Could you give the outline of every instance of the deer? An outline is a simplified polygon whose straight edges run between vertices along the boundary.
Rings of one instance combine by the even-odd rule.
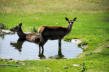
[[[20,40],[24,41],[24,40],[35,43],[39,45],[39,54],[40,54],[44,52],[44,46],[43,48],[44,44],[48,41],[46,40],[45,39],[42,43],[40,40],[40,35],[38,34],[31,33],[27,33],[27,34],[23,32],[21,26],[22,28],[22,23],[21,23],[16,26],[10,29],[10,31],[17,32],[18,37],[19,35]],[[40,53],[41,49],[42,47],[42,52]]]
[[[68,23],[68,26],[67,27],[57,26],[41,26],[38,30],[39,35],[40,33],[40,41],[43,42],[47,40],[57,40],[58,38],[58,46],[59,50],[58,51],[62,50],[61,49],[61,41],[65,36],[71,32],[73,24],[76,20],[77,19],[76,16],[73,20],[69,20],[66,16],[65,19]]]

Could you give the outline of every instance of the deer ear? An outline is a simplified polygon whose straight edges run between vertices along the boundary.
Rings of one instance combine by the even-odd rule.
[[[65,16],[66,21],[68,21],[70,20],[66,17]]]
[[[75,21],[76,21],[77,17],[76,17],[72,20]]]
[[[22,23],[20,23],[19,26],[22,26]]]

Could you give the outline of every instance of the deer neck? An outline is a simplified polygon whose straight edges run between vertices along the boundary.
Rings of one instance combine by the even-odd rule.
[[[21,28],[18,32],[17,30],[17,33],[19,37],[19,38],[24,39],[26,38],[26,35],[22,30]]]
[[[72,24],[69,24],[67,28],[67,34],[71,32],[72,28]]]

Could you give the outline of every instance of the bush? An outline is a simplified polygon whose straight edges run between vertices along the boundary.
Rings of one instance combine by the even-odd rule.
[[[2,23],[0,23],[0,29],[6,29],[6,26]]]
[[[84,41],[79,44],[77,45],[80,47],[88,44],[88,42],[86,41]]]

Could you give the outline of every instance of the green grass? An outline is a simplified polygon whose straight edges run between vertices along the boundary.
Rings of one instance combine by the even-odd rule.
[[[21,1],[17,0],[0,0],[0,22],[5,24],[8,28],[9,29],[15,26],[21,22],[23,23],[23,30],[26,31],[33,31],[34,26],[37,30],[40,26],[44,25],[61,26],[67,27],[66,26],[69,24],[65,21],[65,17],[69,17],[67,18],[72,19],[77,16],[77,20],[74,24],[72,30],[72,32],[63,39],[68,40],[74,38],[79,38],[83,40],[83,42],[87,42],[88,44],[87,48],[84,51],[79,57],[79,58],[74,59],[54,60],[34,60],[24,61],[25,65],[18,64],[20,65],[17,67],[11,67],[5,66],[7,67],[1,67],[0,65],[0,72],[68,72],[82,72],[83,68],[82,64],[84,63],[85,63],[86,71],[84,72],[109,72],[109,48],[106,47],[109,45],[109,1],[107,0],[52,0],[54,1],[48,0],[24,0]],[[0,61],[0,64],[16,64],[15,61],[9,62],[4,61]],[[81,64],[79,67],[73,67],[72,64]],[[64,69],[67,65],[68,69]]]

